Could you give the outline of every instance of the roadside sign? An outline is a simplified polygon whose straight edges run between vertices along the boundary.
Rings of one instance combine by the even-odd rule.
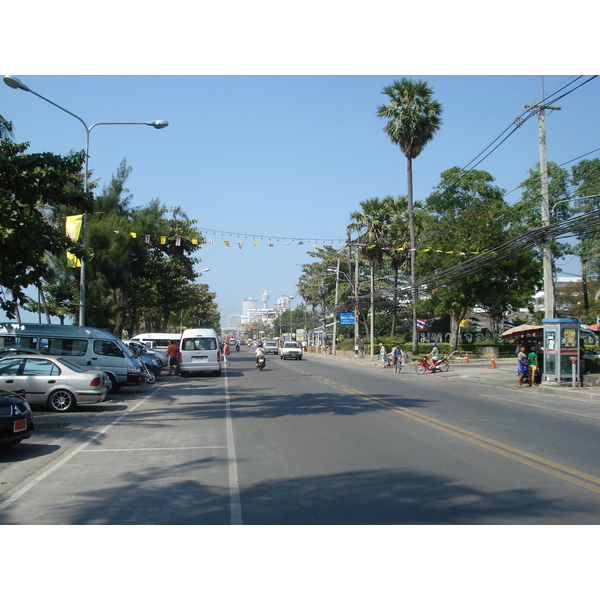
[[[355,324],[355,313],[353,312],[351,313],[340,313],[340,325],[351,325]]]

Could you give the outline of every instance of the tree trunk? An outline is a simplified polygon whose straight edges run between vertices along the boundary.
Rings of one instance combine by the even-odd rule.
[[[407,193],[409,220],[410,246],[411,244],[410,255],[411,281],[412,293],[412,321],[413,355],[418,354],[418,340],[416,304],[418,299],[418,292],[415,283],[416,280],[415,275],[415,233],[414,220],[413,197],[412,172],[412,159],[407,156]]]

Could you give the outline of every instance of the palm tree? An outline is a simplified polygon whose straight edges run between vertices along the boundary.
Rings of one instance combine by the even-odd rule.
[[[396,333],[397,317],[398,284],[400,271],[404,271],[408,272],[410,269],[410,257],[406,250],[409,238],[407,212],[407,201],[406,197],[402,197],[394,198],[389,196],[385,198],[389,202],[392,215],[389,230],[389,241],[386,245],[390,247],[388,252],[391,267],[394,272],[393,299],[393,315],[391,329],[391,336],[394,337]]]
[[[359,234],[358,243],[362,246],[361,253],[371,262],[371,315],[370,330],[371,360],[374,356],[374,272],[376,268],[383,260],[383,241],[387,236],[392,217],[391,206],[388,198],[381,199],[373,198],[360,203],[362,211],[356,211],[350,214],[351,223],[347,227],[349,232],[355,231]],[[358,295],[357,288],[354,295]]]
[[[6,120],[0,114],[0,139],[6,138],[10,138],[14,139],[13,127],[11,122]]]
[[[432,99],[433,91],[425,81],[415,81],[404,78],[384,88],[381,92],[390,98],[390,105],[380,105],[377,110],[377,115],[388,120],[384,130],[393,144],[398,145],[407,159],[407,182],[410,240],[411,248],[415,249],[414,216],[412,174],[412,160],[419,156],[423,148],[433,137],[441,125],[442,106],[440,102]],[[417,289],[415,285],[415,251],[411,249],[411,279],[413,302],[413,353],[417,353],[418,349],[416,313]]]

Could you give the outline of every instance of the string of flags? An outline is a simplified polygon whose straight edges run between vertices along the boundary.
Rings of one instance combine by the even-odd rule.
[[[339,245],[342,249],[347,247],[344,240],[338,239],[321,239],[313,240],[318,243],[311,243],[312,240],[305,238],[301,239],[297,238],[271,237],[246,234],[235,234],[231,232],[222,232],[214,230],[204,230],[200,233],[219,233],[223,235],[250,238],[255,238],[251,241],[252,247],[258,248],[261,244],[255,239],[259,238],[268,247],[276,247],[276,241],[278,245],[289,246],[293,245],[300,246],[309,245],[318,250],[324,246]],[[418,248],[382,246],[379,248],[385,252],[395,251],[444,253],[450,255],[456,254],[462,256],[479,254],[479,252],[469,252],[458,250],[447,250],[430,247],[418,249]],[[180,247],[185,239],[193,245],[202,245],[199,238],[170,237],[163,235],[155,236],[148,234],[143,234],[144,243],[149,244],[158,237],[159,245],[171,244]],[[72,240],[77,241],[79,237],[83,215],[66,216],[66,233]],[[246,247],[243,239],[233,243],[231,239],[222,239],[223,244],[227,247],[237,246],[241,251]],[[138,233],[129,231],[113,230],[114,235],[127,234],[134,238],[138,238]],[[360,250],[377,248],[377,244],[353,246]],[[215,245],[215,238],[204,238],[203,244]],[[70,260],[77,261],[76,257],[70,254]],[[318,242],[324,243],[320,246]],[[323,242],[331,242],[329,244]]]

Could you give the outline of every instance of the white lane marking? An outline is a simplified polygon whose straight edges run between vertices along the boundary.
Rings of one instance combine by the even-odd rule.
[[[227,449],[227,446],[197,446],[195,447],[191,446],[187,447],[167,447],[159,448],[155,447],[141,448],[127,448],[105,449],[95,449],[83,450],[82,452],[94,453],[97,452],[131,452],[150,451],[154,452],[159,451],[177,451],[200,450]]]
[[[82,443],[60,460],[51,466],[18,491],[11,496],[6,500],[0,504],[0,512],[8,507],[44,479],[69,461],[75,456],[84,450],[87,446],[95,441],[127,416],[138,408],[156,392],[160,388],[155,388],[152,392],[133,407],[94,435],[87,441]]]
[[[585,413],[581,413],[558,409],[550,407],[537,405],[519,401],[506,399],[505,397],[481,394],[480,396],[483,397],[515,404],[527,406],[542,410],[562,413],[567,414],[574,416],[581,417],[588,419],[594,419],[599,420],[600,416],[589,415]]]
[[[228,452],[229,474],[230,515],[230,521],[231,525],[243,525],[242,519],[241,502],[239,490],[239,481],[237,467],[237,462],[232,423],[229,391],[228,384],[227,370],[225,367],[225,387],[226,420],[227,442]]]

